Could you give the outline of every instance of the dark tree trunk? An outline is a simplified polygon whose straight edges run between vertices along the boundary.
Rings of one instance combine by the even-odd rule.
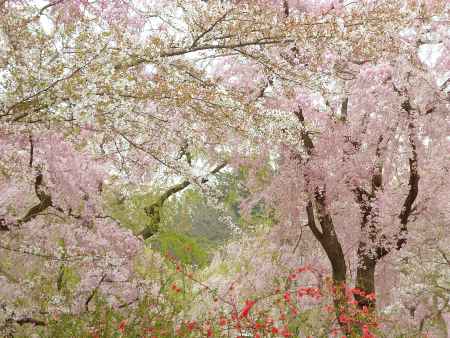
[[[374,311],[376,306],[375,299],[365,297],[366,294],[375,294],[375,271],[376,267],[377,259],[376,257],[371,257],[367,254],[363,253],[362,255],[358,254],[360,262],[357,269],[355,288],[364,291],[364,296],[357,293],[355,295],[355,300],[357,301],[360,308],[367,307],[370,311]],[[361,243],[360,246],[361,249]]]
[[[346,280],[346,265],[345,258],[343,253],[342,248],[336,237],[330,237],[322,240],[322,245],[331,263],[332,269],[332,277],[334,282],[338,284],[344,284]]]

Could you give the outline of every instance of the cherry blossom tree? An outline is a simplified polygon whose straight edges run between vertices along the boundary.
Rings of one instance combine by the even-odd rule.
[[[405,19],[403,28],[395,22],[396,30],[389,29],[389,15],[395,13],[378,3],[372,7],[366,2],[363,7],[366,14],[371,10],[388,15],[375,20],[376,24],[385,24],[381,31],[371,26],[371,19],[359,28],[347,21],[349,17],[345,8],[335,4],[325,4],[318,12],[289,6],[288,2],[283,2],[285,20],[299,14],[313,19],[319,15],[321,25],[333,22],[338,25],[340,34],[347,35],[344,44],[336,30],[327,31],[323,26],[318,39],[310,38],[290,46],[288,51],[279,48],[270,52],[243,53],[254,74],[269,74],[259,87],[253,87],[253,98],[260,102],[260,110],[253,113],[257,127],[257,142],[269,141],[262,151],[274,151],[278,155],[277,172],[268,189],[261,189],[255,200],[262,199],[274,202],[286,227],[301,226],[302,218],[324,250],[331,264],[333,279],[338,286],[349,280],[348,269],[354,271],[355,287],[369,294],[375,294],[376,267],[390,252],[402,249],[407,243],[409,237],[417,236],[409,230],[411,223],[418,224],[448,224],[448,207],[435,200],[447,200],[448,182],[442,181],[442,175],[448,170],[449,160],[439,155],[433,159],[433,151],[442,154],[448,152],[448,72],[443,76],[435,71],[448,63],[443,40],[448,40],[448,35],[442,31],[444,11],[431,14],[432,7],[415,7],[399,8],[395,15]],[[428,65],[420,55],[421,48],[426,43],[437,43],[442,49],[434,63]],[[237,79],[229,85],[241,87],[243,83],[251,90],[252,83],[244,82],[251,77],[243,74],[240,64],[232,73]],[[360,307],[374,308],[375,300],[355,294]],[[285,73],[296,74],[297,83],[283,78],[274,71],[274,63]],[[429,16],[435,36],[427,42],[428,26],[424,20],[426,12]],[[370,45],[364,45],[364,37],[373,41]],[[341,302],[337,294],[336,305],[339,310]]]
[[[96,262],[93,278],[85,266],[78,266],[86,275],[85,296],[105,284],[104,271],[127,278],[132,275],[130,263],[144,243],[112,221],[103,212],[101,192],[112,176],[138,185],[165,179],[168,188],[157,202],[144,208],[151,221],[141,234],[147,239],[158,230],[160,209],[166,199],[192,185],[204,187],[210,173],[217,173],[228,162],[249,171],[248,187],[252,194],[245,207],[250,208],[260,201],[273,208],[276,222],[268,235],[274,245],[292,251],[279,244],[305,230],[324,253],[331,267],[331,277],[338,291],[348,282],[365,293],[354,294],[359,307],[374,310],[378,285],[377,269],[404,250],[424,233],[450,224],[449,196],[449,87],[450,51],[447,1],[217,1],[8,1],[0,1],[0,168],[2,252],[31,253],[37,242],[55,262],[85,250],[93,257],[108,253],[109,264]],[[343,291],[335,294],[336,317],[341,314],[344,301]],[[66,269],[58,264],[50,267],[55,274]]]

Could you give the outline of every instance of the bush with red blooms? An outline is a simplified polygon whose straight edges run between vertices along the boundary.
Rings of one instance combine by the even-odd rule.
[[[285,288],[278,288],[265,295],[245,300],[242,304],[230,302],[225,298],[217,300],[224,303],[218,312],[209,314],[207,319],[196,321],[184,321],[177,329],[176,335],[180,337],[227,337],[231,336],[242,337],[293,337],[306,336],[308,329],[306,324],[310,319],[311,311],[314,307],[322,313],[320,320],[324,323],[321,330],[334,337],[344,337],[341,332],[347,332],[347,337],[360,337],[369,338],[374,337],[378,326],[377,316],[366,307],[360,308],[352,296],[356,294],[370,300],[374,300],[374,294],[366,294],[362,291],[354,288],[345,288],[345,292],[347,301],[339,311],[340,316],[336,318],[336,309],[332,302],[332,293],[337,291],[328,280],[324,282],[322,288],[314,286],[296,285],[292,282],[302,273],[314,272],[314,268],[308,267],[299,269],[285,279]],[[203,283],[201,287],[208,289]]]

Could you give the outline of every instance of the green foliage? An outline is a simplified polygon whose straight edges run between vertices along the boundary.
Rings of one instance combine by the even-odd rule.
[[[200,242],[205,243],[209,246],[220,244],[231,237],[231,230],[229,226],[223,219],[224,216],[229,216],[229,212],[226,208],[218,209],[216,205],[211,205],[203,195],[198,190],[190,189],[183,192],[177,199],[168,200],[164,206],[164,227],[178,232],[182,232],[199,239]]]
[[[129,229],[136,233],[140,231],[149,223],[150,219],[146,214],[144,208],[150,205],[156,201],[158,197],[158,191],[142,193],[138,191],[134,192],[136,188],[128,186],[124,186],[117,190],[107,190],[104,196],[105,204],[109,215],[117,221],[124,227]]]
[[[163,254],[172,256],[177,258],[181,263],[201,267],[205,266],[209,261],[208,249],[209,244],[207,240],[202,243],[196,238],[185,234],[172,231],[162,231],[156,236],[150,239],[153,248],[155,248]]]
[[[208,261],[211,251],[230,237],[231,233],[229,226],[221,219],[225,211],[210,207],[209,203],[200,192],[194,189],[188,189],[166,200],[161,209],[161,218],[157,235],[147,241],[164,254],[169,253],[184,263],[204,266]],[[161,191],[150,191],[144,193],[132,187],[123,186],[119,191],[111,189],[106,192],[104,196],[105,202],[109,215],[116,220],[123,226],[137,233],[148,227],[154,226],[151,219],[145,212],[145,208],[155,203],[160,195]],[[234,218],[238,218],[235,213]]]

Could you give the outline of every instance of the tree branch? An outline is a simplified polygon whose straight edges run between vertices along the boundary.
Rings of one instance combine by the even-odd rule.
[[[101,285],[105,279],[107,275],[108,274],[104,273],[94,289],[92,291],[88,297],[85,302],[85,309],[87,313],[89,310],[89,304],[90,302],[93,298],[97,292]]]
[[[31,220],[37,216],[43,211],[47,209],[48,207],[52,206],[51,196],[44,191],[43,186],[43,177],[42,173],[38,173],[36,177],[35,184],[35,192],[37,196],[40,201],[40,203],[34,206],[29,210],[25,216],[17,221],[17,224],[20,225],[27,222]]]
[[[203,38],[206,34],[210,33],[221,21],[225,19],[226,16],[230,13],[233,8],[231,8],[228,10],[213,23],[211,25],[208,29],[204,30],[200,35],[195,38],[191,46],[191,48],[196,46],[198,41]]]
[[[164,202],[171,196],[176,193],[181,191],[188,187],[192,183],[188,179],[174,186],[173,186],[164,192],[155,202],[148,206],[144,208],[145,212],[150,219],[150,223],[138,234],[143,236],[144,240],[149,238],[153,236],[159,229],[159,225],[161,221],[161,214]],[[213,175],[219,172],[223,168],[227,165],[227,162],[223,162],[212,170],[208,175]],[[204,177],[200,182],[202,184],[206,183],[209,181],[208,177]]]
[[[32,139],[32,134],[30,134],[29,137],[30,146],[30,150],[29,167],[32,168],[33,166],[34,149],[33,137]]]
[[[307,130],[306,131],[305,121],[302,109],[303,108],[299,107],[298,110],[294,111],[294,113],[297,117],[301,124],[301,137],[304,145],[306,149],[308,155],[311,155],[314,148],[314,145],[310,136]]]
[[[414,137],[414,126],[410,112],[410,110],[408,110],[410,117],[410,121],[408,125],[409,134],[408,137],[411,148],[412,155],[409,159],[409,180],[408,184],[409,186],[409,190],[402,207],[399,217],[401,226],[396,246],[397,250],[401,249],[404,244],[406,244],[407,227],[408,221],[413,209],[413,205],[417,197],[418,193],[418,185],[420,177],[418,171],[418,158],[417,149]]]
[[[317,227],[315,221],[314,213],[313,209],[313,205],[311,201],[309,201],[306,207],[308,222],[307,224],[313,233],[316,238],[320,241],[323,237],[323,235]]]
[[[65,1],[63,0],[56,0],[58,1],[51,2],[46,5],[40,9],[39,14],[40,15],[42,15],[45,11],[46,10],[51,7],[61,3]]]
[[[48,324],[44,321],[28,317],[24,317],[26,318],[23,318],[15,320],[13,321],[20,325],[31,324],[35,325],[36,326],[45,326]]]

